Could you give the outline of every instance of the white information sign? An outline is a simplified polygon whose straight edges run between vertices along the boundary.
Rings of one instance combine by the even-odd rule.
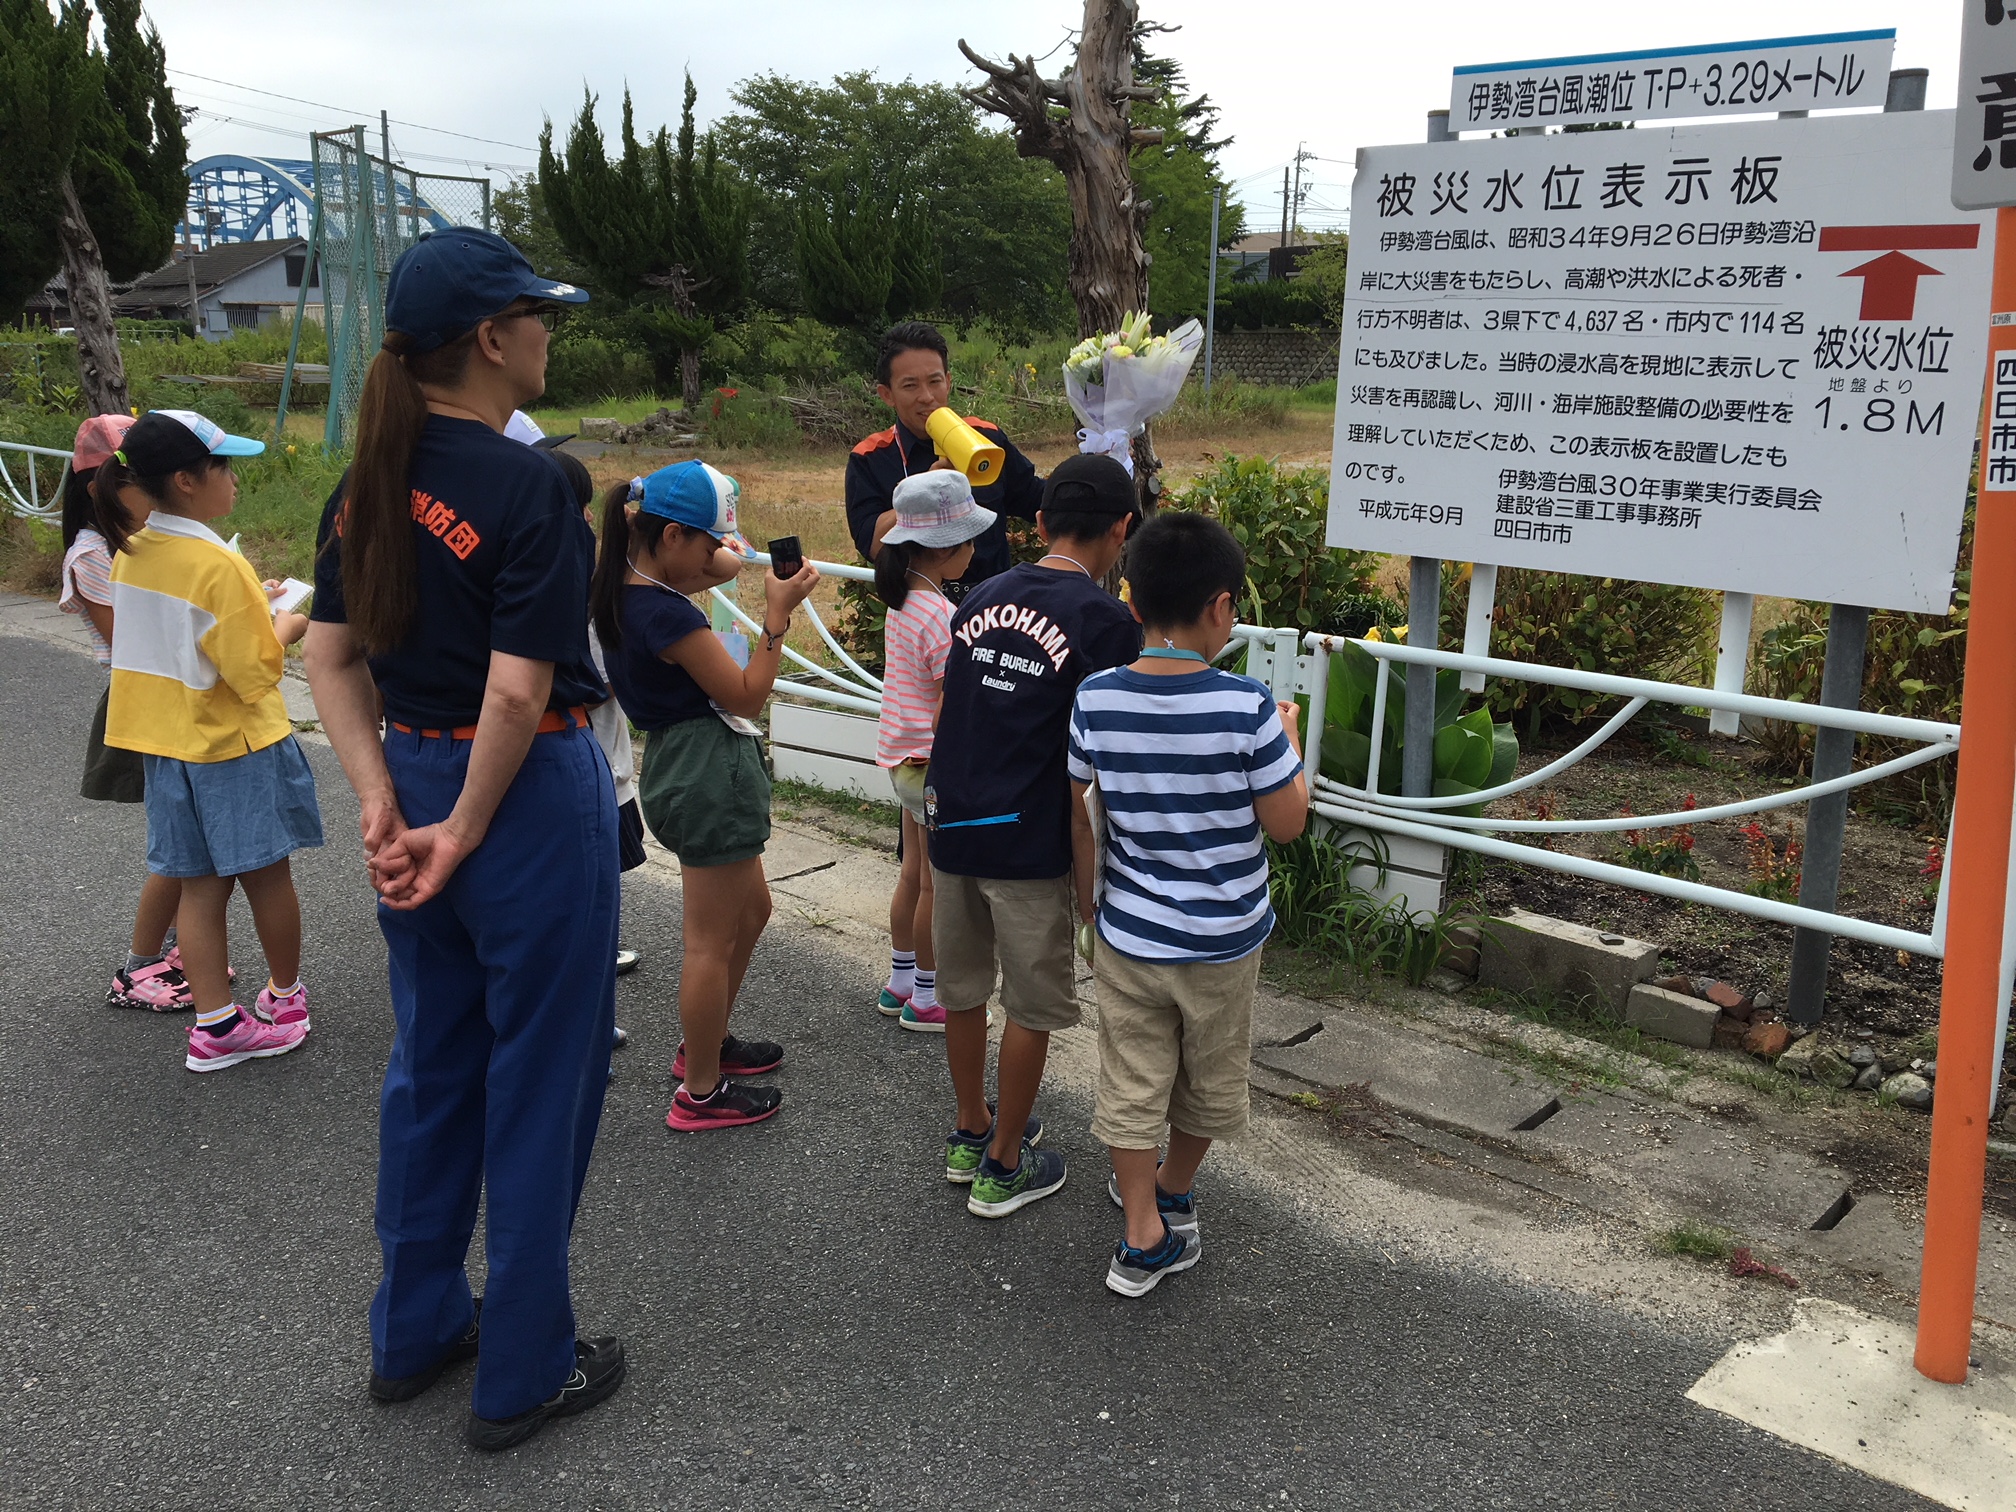
[[[1449,128],[1457,133],[1542,125],[1883,106],[1896,36],[1894,28],[1460,67],[1454,71]]]
[[[1946,197],[1950,112],[1913,112],[1529,137],[1365,149],[1356,176],[1328,528],[1330,545],[1928,612],[1946,611],[1983,384],[1992,233],[1983,215],[1954,211]]]
[[[2016,5],[1999,0],[1971,0],[1963,6],[1962,40],[1952,170],[1952,202],[1962,209],[1985,209],[2016,204]]]

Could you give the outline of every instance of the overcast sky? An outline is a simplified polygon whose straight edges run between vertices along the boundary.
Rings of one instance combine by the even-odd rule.
[[[418,167],[508,175],[534,163],[541,119],[571,114],[586,84],[614,105],[628,82],[643,126],[677,120],[684,69],[694,73],[702,121],[734,108],[727,94],[736,81],[766,71],[819,80],[850,69],[964,85],[977,79],[956,47],[961,36],[985,55],[1053,53],[1051,68],[1070,56],[1066,35],[1082,17],[1082,0],[974,0],[935,8],[851,0],[745,0],[735,7],[682,1],[351,0],[313,5],[256,0],[150,0],[181,100],[204,111],[191,130],[191,159],[225,151],[305,158],[305,134],[391,113],[394,155]],[[1451,68],[1464,64],[1896,26],[1896,66],[1930,68],[1930,107],[1953,105],[1959,10],[1952,0],[1701,0],[1666,8],[1608,0],[1377,0],[1274,0],[1273,4],[1145,0],[1144,15],[1182,27],[1155,46],[1184,63],[1192,89],[1210,93],[1235,141],[1224,160],[1256,228],[1279,224],[1281,171],[1302,143],[1316,155],[1304,224],[1333,225],[1348,202],[1351,154],[1360,146],[1421,139],[1426,110],[1448,104]]]

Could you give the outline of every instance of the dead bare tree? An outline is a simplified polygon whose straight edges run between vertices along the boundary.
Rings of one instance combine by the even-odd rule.
[[[1053,162],[1066,177],[1072,213],[1068,276],[1081,337],[1117,327],[1124,312],[1148,307],[1150,258],[1141,235],[1150,206],[1135,197],[1130,161],[1133,148],[1162,142],[1162,130],[1131,126],[1131,103],[1156,98],[1154,87],[1134,84],[1132,46],[1140,24],[1136,0],[1087,0],[1073,66],[1061,79],[1044,79],[1034,58],[1010,55],[1006,66],[977,55],[962,38],[959,49],[988,81],[963,93],[972,103],[1011,122],[1019,155]],[[1159,468],[1149,428],[1132,443],[1136,478],[1145,508],[1152,508],[1160,489]]]

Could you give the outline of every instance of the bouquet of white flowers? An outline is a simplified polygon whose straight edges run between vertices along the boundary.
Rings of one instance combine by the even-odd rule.
[[[1078,432],[1082,452],[1113,454],[1132,473],[1131,440],[1152,418],[1168,409],[1177,398],[1203,338],[1201,324],[1193,318],[1165,336],[1152,334],[1148,312],[1128,312],[1119,330],[1086,338],[1074,347],[1063,367],[1067,397],[1084,428]]]

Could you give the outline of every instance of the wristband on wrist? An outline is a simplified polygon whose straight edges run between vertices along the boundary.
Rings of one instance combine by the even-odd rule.
[[[774,650],[789,629],[789,618],[783,628],[773,632],[769,628],[766,621],[763,627],[763,634],[765,638],[765,651]]]

